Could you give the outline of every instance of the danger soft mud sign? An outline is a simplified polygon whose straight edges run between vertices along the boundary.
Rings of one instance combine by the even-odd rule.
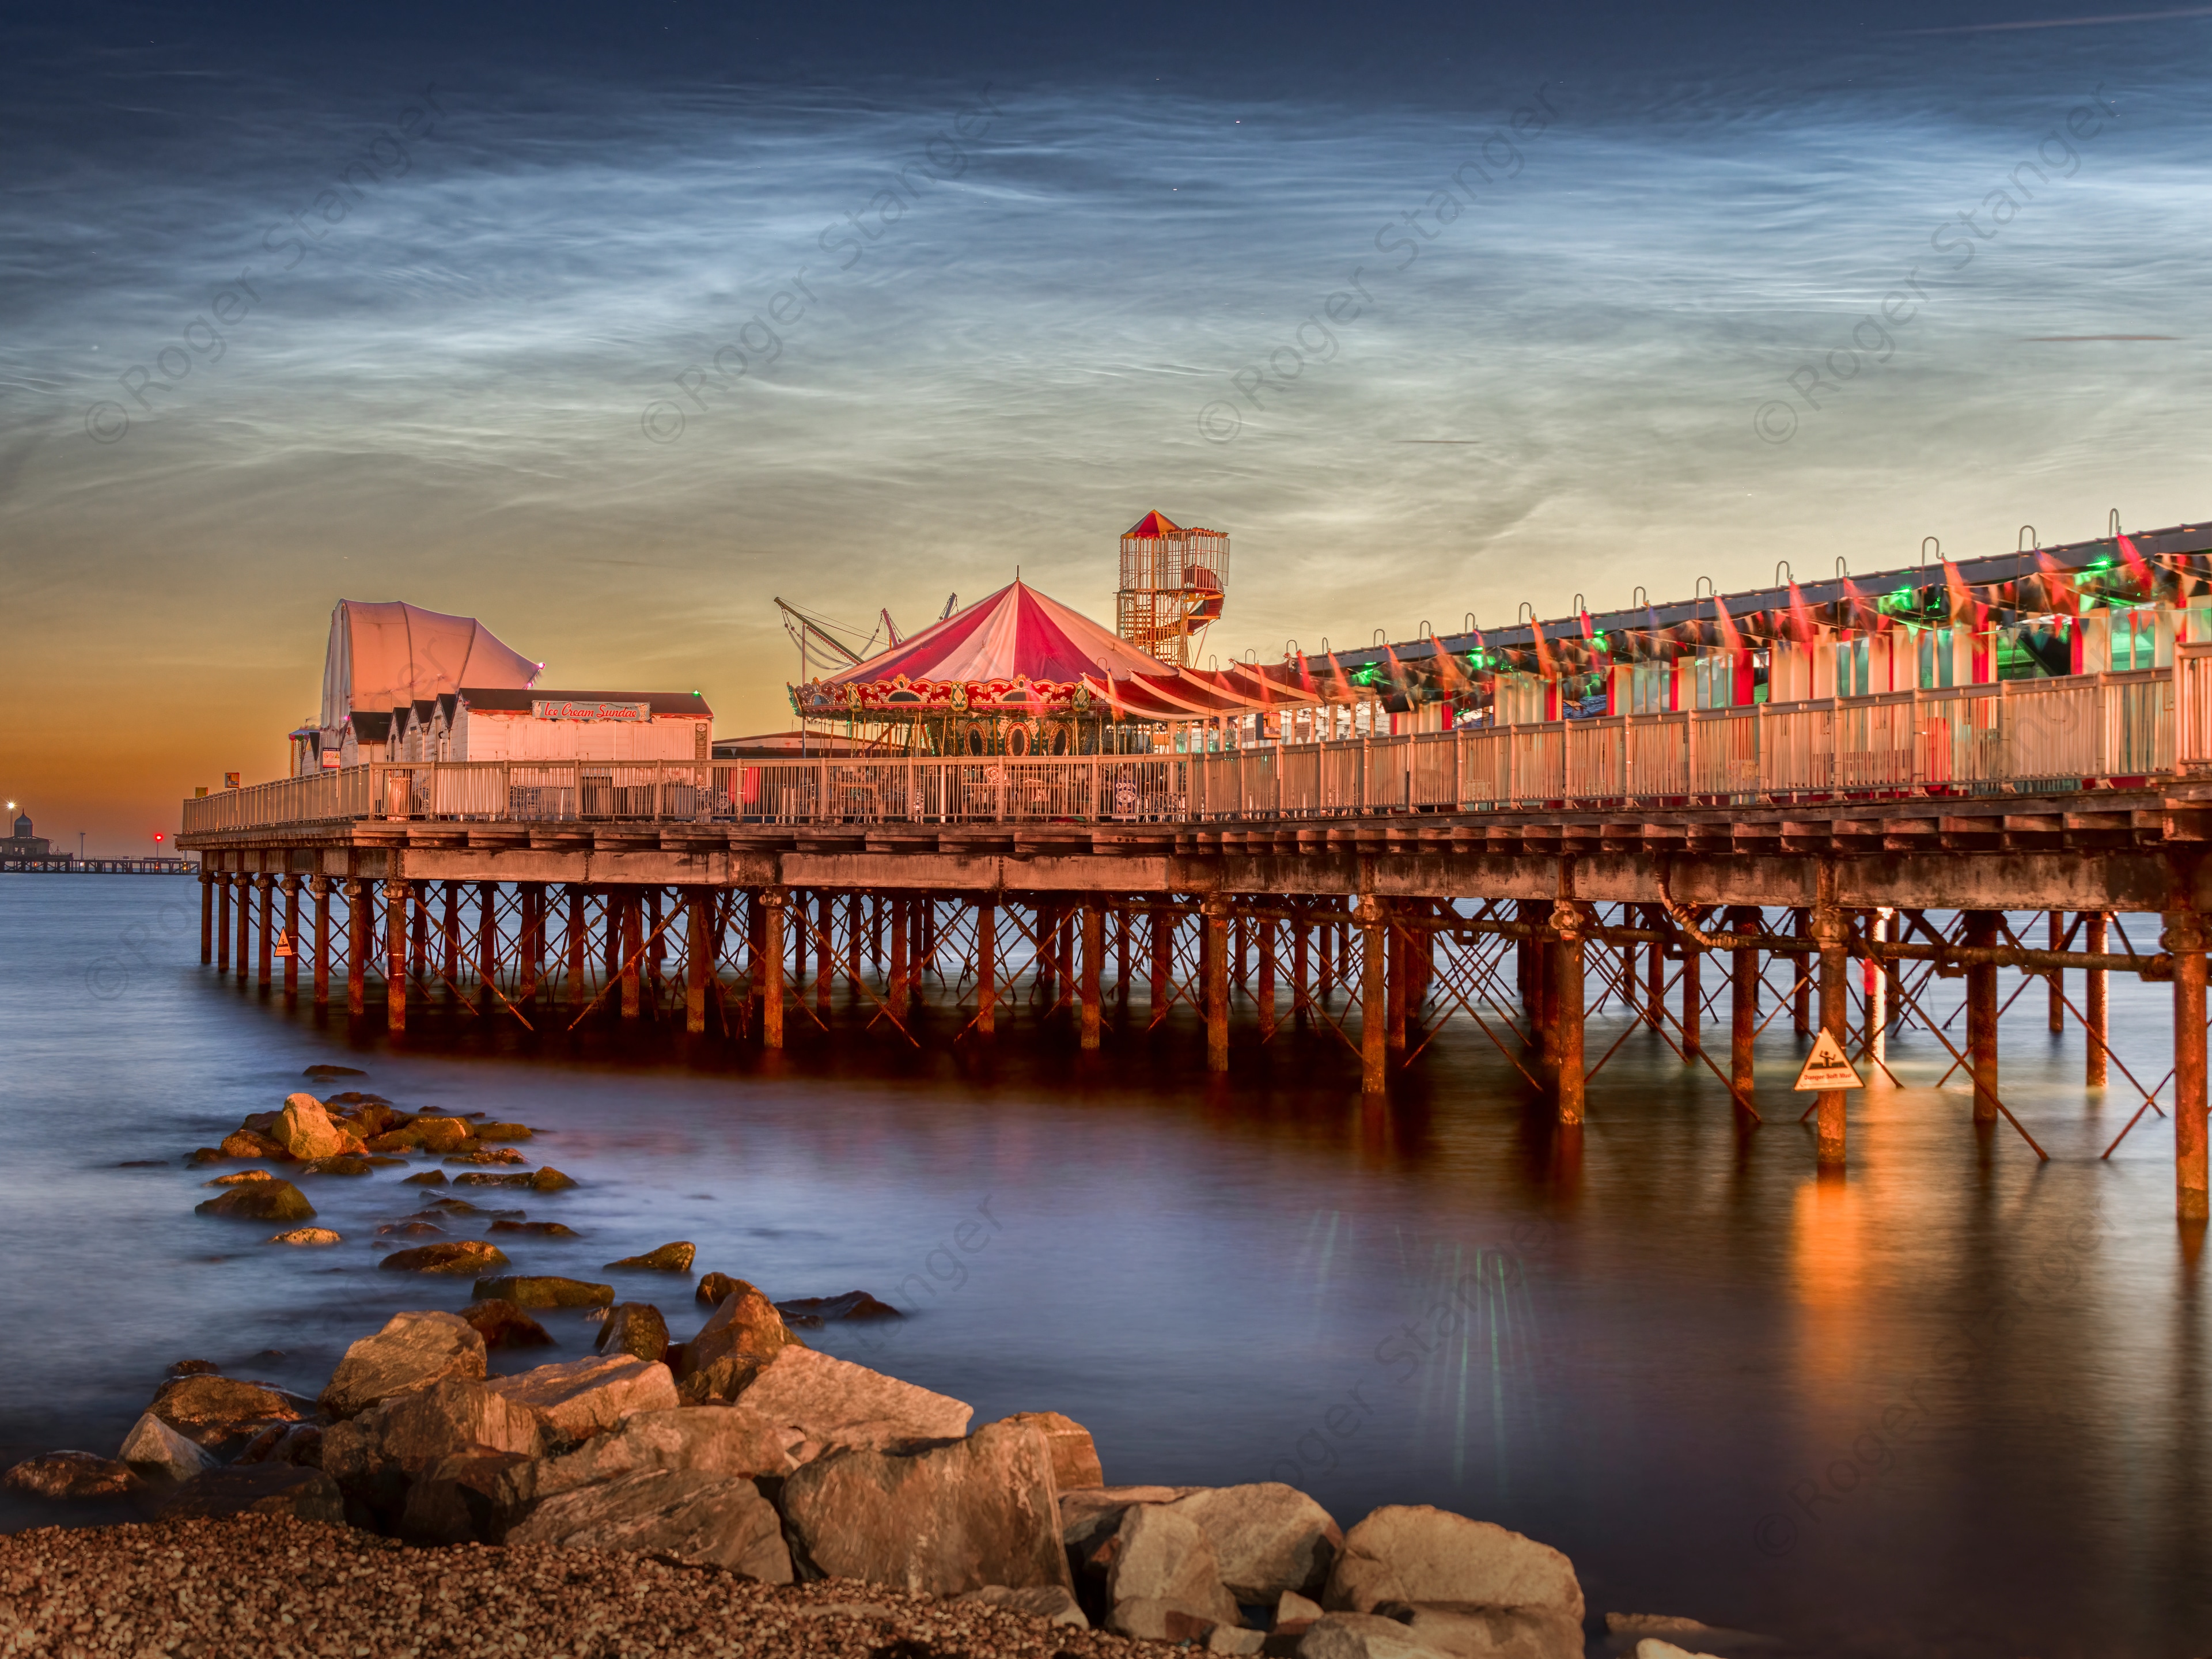
[[[1848,1060],[1840,1043],[1828,1030],[1822,1028],[1794,1086],[1796,1091],[1820,1091],[1864,1088],[1863,1081]]]

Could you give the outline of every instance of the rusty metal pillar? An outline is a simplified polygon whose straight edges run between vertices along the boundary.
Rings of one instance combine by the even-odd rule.
[[[250,971],[253,876],[241,874],[237,877],[238,911],[236,934],[236,975],[241,985],[247,980]]]
[[[644,898],[646,908],[642,948],[645,954],[643,971],[651,1008],[657,1016],[665,984],[665,939],[662,909],[665,890],[657,884],[645,890]]]
[[[1753,945],[1739,945],[1730,952],[1731,988],[1730,1077],[1739,1121],[1748,1120],[1746,1106],[1753,1100],[1755,1084],[1755,1041],[1759,1023],[1757,993],[1760,964],[1759,949]],[[1758,931],[1761,912],[1747,907],[1735,907],[1726,912],[1729,930],[1742,935]]]
[[[1086,1050],[1095,1050],[1100,1047],[1102,1023],[1102,979],[1104,949],[1103,910],[1096,902],[1085,902],[1081,911],[1080,1047]]]
[[[2053,1034],[2062,1034],[2065,1028],[2066,1012],[2063,992],[2063,969],[2055,968],[2048,971],[2047,1028]],[[2047,915],[2047,948],[2055,952],[2063,950],[2065,937],[2064,912],[2052,909]]]
[[[1201,948],[1205,1018],[1207,1038],[1207,1069],[1212,1073],[1224,1073],[1229,1069],[1228,994],[1229,902],[1219,895],[1209,895],[1201,902]]]
[[[1150,1014],[1155,1022],[1164,1013],[1171,1000],[1174,919],[1167,905],[1155,904],[1148,908],[1148,940],[1150,960]]]
[[[862,964],[862,945],[864,900],[859,893],[848,895],[846,908],[846,969],[848,980],[848,1000],[857,1001],[860,994],[859,986]]]
[[[587,911],[586,890],[580,884],[571,883],[567,885],[567,915],[566,935],[567,998],[571,1018],[580,1016],[586,1006],[586,981]]]
[[[1702,1018],[1704,1007],[1701,979],[1703,951],[1685,935],[1681,943],[1680,1013],[1682,1052],[1687,1062],[1695,1063],[1702,1048]],[[1693,922],[1698,922],[1698,909],[1693,906],[1689,913]]]
[[[199,876],[201,896],[201,917],[200,937],[201,961],[204,966],[213,961],[216,877],[204,866]]]
[[[258,962],[257,981],[259,988],[265,990],[271,986],[273,969],[273,949],[275,935],[275,908],[276,878],[267,872],[255,877],[255,885],[259,896],[258,926]]]
[[[459,914],[459,884],[449,879],[443,884],[443,908],[441,930],[442,959],[441,964],[441,976],[455,996],[459,995],[460,931]]]
[[[827,891],[819,891],[817,896],[815,908],[815,926],[817,932],[816,964],[816,1006],[818,1012],[827,1015],[831,1006],[835,964],[834,933],[834,900]]]
[[[344,884],[348,905],[347,1001],[349,1015],[360,1016],[365,1012],[365,991],[368,961],[374,937],[372,910],[371,884],[350,878]]]
[[[1533,931],[1516,942],[1519,987],[1528,1031],[1528,1054],[1534,1074],[1547,1097],[1553,1088],[1553,1068],[1555,1058],[1556,988],[1557,969],[1547,933],[1553,915],[1548,902],[1525,900],[1516,902],[1516,920]]]
[[[1277,963],[1276,959],[1277,923],[1272,917],[1257,921],[1256,999],[1260,1038],[1263,1043],[1273,1040],[1277,1030]]]
[[[1833,888],[1833,871],[1824,867],[1820,874],[1824,902],[1813,908],[1807,927],[1819,945],[1820,1020],[1821,1028],[1841,1048],[1848,1035],[1848,924],[1843,913],[1827,896]],[[1846,1161],[1846,1091],[1820,1091],[1816,1097],[1818,1164],[1824,1168],[1840,1169]]]
[[[1324,921],[1316,930],[1316,948],[1318,958],[1318,998],[1320,1005],[1326,1009],[1333,994],[1336,981],[1336,960],[1332,954],[1332,939],[1336,931],[1337,924]]]
[[[867,963],[870,969],[880,974],[884,969],[884,900],[881,893],[871,895],[869,901],[869,945]]]
[[[784,1042],[784,927],[787,896],[784,889],[775,888],[763,890],[759,902],[763,918],[762,969],[762,1043],[766,1049],[781,1050]]]
[[[1407,904],[1401,901],[1392,902],[1387,916],[1384,933],[1386,986],[1384,1012],[1387,1049],[1393,1056],[1402,1056],[1407,1044],[1407,993],[1410,970],[1410,953],[1406,933],[1400,921]]]
[[[410,901],[413,890],[410,882],[392,878],[384,884],[386,916],[387,1030],[394,1035],[404,1034],[407,1016],[409,983]],[[421,916],[422,905],[414,906],[417,921]]]
[[[642,945],[642,896],[635,889],[623,889],[615,902],[619,905],[620,929],[620,1014],[626,1020],[636,1018],[641,1012],[641,986],[640,959]]]
[[[1311,927],[1302,907],[1291,928],[1292,952],[1292,1004],[1294,1025],[1302,1030],[1309,1025],[1310,1018],[1309,1011],[1311,983],[1310,959]]]
[[[1387,1087],[1388,924],[1381,900],[1371,894],[1362,894],[1357,902],[1362,942],[1360,1009],[1363,1095],[1382,1097]]]
[[[1059,996],[1055,957],[1058,946],[1058,913],[1049,905],[1041,902],[1033,906],[1033,922],[1036,944],[1033,988],[1048,1012]]]
[[[427,981],[430,959],[428,952],[428,929],[430,911],[429,896],[430,884],[427,882],[415,882],[410,899],[413,918],[411,970],[417,981]]]
[[[910,975],[908,960],[909,938],[909,901],[902,895],[889,900],[890,945],[888,1002],[893,1017],[902,1021],[908,1012]]]
[[[746,890],[745,901],[747,908],[745,1030],[747,1036],[753,1032],[763,996],[766,933],[766,918],[762,890]]]
[[[1131,957],[1131,933],[1133,924],[1133,911],[1127,903],[1117,903],[1114,908],[1117,1002],[1126,1006],[1130,994]]]
[[[1649,944],[1646,963],[1646,977],[1644,1013],[1646,1023],[1655,1030],[1664,1029],[1664,1002],[1668,975],[1663,937],[1666,932],[1664,908],[1653,903],[1642,906],[1643,927],[1662,937]]]
[[[315,911],[313,961],[311,985],[311,1006],[319,1008],[328,1006],[330,984],[331,927],[330,902],[331,884],[328,877],[318,874],[310,877],[308,884]]]
[[[215,937],[216,949],[216,960],[219,975],[228,974],[231,951],[231,932],[232,878],[228,873],[214,876],[213,883],[219,894],[219,917]]]
[[[1591,920],[1579,902],[1564,898],[1554,902],[1551,921],[1559,941],[1550,948],[1553,970],[1553,1092],[1557,1121],[1563,1125],[1579,1125],[1583,1121],[1585,1098],[1584,1012],[1585,932]]]
[[[2212,1218],[2212,1193],[2208,1193],[2207,1056],[2207,930],[2194,911],[2178,911],[2167,913],[2162,946],[2172,957],[2173,976],[2173,1101],[2178,1218],[2186,1223],[2203,1223]]]
[[[1812,1007],[1814,983],[1818,977],[1814,957],[1797,956],[1791,958],[1794,964],[1793,1024],[1796,1035],[1802,1037],[1810,1036],[1813,1030]],[[1800,907],[1792,910],[1793,928],[1796,935],[1802,938],[1812,938],[1809,908]]]
[[[976,915],[978,1004],[975,1028],[981,1036],[994,1034],[997,992],[995,928],[995,903],[988,895],[977,901]]]
[[[2088,1087],[2103,1088],[2107,1081],[2107,1053],[2105,1046],[2109,1037],[2108,979],[2105,969],[2086,969],[2084,1014],[2086,1045],[2085,1082]],[[2087,915],[2084,950],[2092,954],[2104,954],[2108,945],[2108,913],[2099,911]]]
[[[708,980],[711,963],[711,909],[714,898],[711,889],[694,886],[685,890],[686,922],[685,1030],[690,1035],[702,1035],[706,1029]]]
[[[1249,983],[1249,960],[1250,950],[1251,921],[1248,913],[1240,908],[1234,915],[1234,951],[1232,979],[1238,990],[1244,990]]]
[[[520,914],[517,1004],[526,1006],[536,997],[542,979],[546,938],[545,915],[545,890],[544,883],[528,882],[518,884]]]
[[[498,973],[499,948],[496,900],[498,883],[482,880],[477,884],[477,923],[474,966],[482,992],[480,1002],[488,1012],[495,1001],[493,993]]]
[[[1967,1054],[1974,1091],[1973,1121],[1994,1123],[1997,1117],[1998,1055],[1998,1002],[1997,969],[1992,964],[1975,963],[1966,968]],[[2000,913],[1989,910],[1966,910],[1965,943],[1969,948],[1995,949],[1999,939]]]
[[[281,879],[284,896],[284,916],[281,936],[290,951],[283,959],[283,988],[288,1000],[296,997],[301,947],[300,927],[300,904],[301,877],[288,872]]]

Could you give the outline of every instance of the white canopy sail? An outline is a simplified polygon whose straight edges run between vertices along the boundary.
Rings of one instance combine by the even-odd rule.
[[[356,708],[386,713],[404,704],[454,691],[464,685],[491,689],[525,689],[532,685],[543,667],[506,646],[474,618],[434,612],[404,603],[340,600],[332,614],[324,679],[321,726],[331,732]]]

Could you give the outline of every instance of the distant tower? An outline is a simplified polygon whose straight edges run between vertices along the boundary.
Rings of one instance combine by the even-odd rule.
[[[1182,528],[1153,510],[1121,537],[1120,545],[1120,590],[1117,595],[1117,632],[1124,639],[1165,663],[1184,667],[1191,665],[1197,637],[1223,612],[1231,542],[1227,533],[1200,528]]]

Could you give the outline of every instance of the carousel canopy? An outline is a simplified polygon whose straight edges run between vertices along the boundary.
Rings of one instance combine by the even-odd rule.
[[[1161,661],[1074,611],[1018,580],[880,654],[793,692],[800,713],[820,717],[853,711],[883,716],[931,709],[964,711],[1011,705],[1026,713],[1043,708],[1114,710],[1128,719],[1180,720],[1319,702],[1294,670],[1235,665],[1219,673],[1183,670]]]

